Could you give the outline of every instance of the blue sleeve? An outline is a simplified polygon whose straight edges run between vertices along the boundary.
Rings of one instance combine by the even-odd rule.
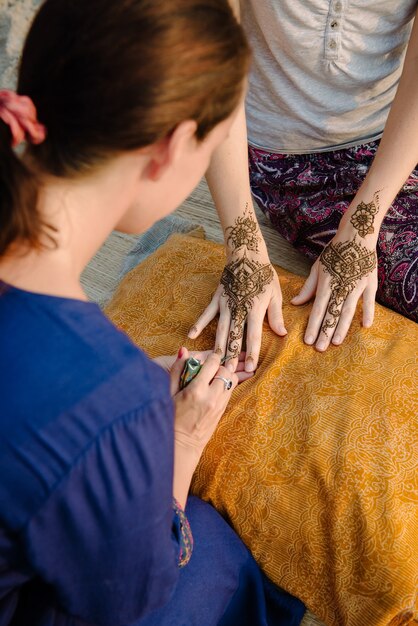
[[[173,450],[172,439],[172,407],[166,402],[158,401],[144,409],[124,416],[100,433],[53,491],[47,501],[27,525],[23,533],[24,548],[31,566],[37,575],[53,587],[62,610],[75,617],[102,626],[116,626],[133,622],[168,601],[177,583],[182,543],[177,511],[173,516],[172,487]]]

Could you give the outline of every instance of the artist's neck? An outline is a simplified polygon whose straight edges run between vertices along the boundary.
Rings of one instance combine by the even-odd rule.
[[[129,208],[137,192],[137,171],[128,172],[129,163],[121,158],[110,167],[96,175],[77,180],[52,179],[46,181],[40,193],[38,208],[40,214],[46,224],[39,249],[29,248],[25,244],[11,246],[6,254],[0,260],[0,280],[25,290],[65,297],[87,299],[80,283],[80,276],[84,268],[117,225]]]

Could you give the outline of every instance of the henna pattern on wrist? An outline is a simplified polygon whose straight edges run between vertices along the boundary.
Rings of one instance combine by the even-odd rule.
[[[244,249],[244,256],[232,261],[225,266],[221,279],[231,316],[233,328],[229,333],[227,351],[231,355],[227,358],[235,358],[239,356],[240,350],[240,345],[244,332],[244,327],[249,311],[253,308],[255,298],[263,293],[267,284],[273,280],[274,273],[270,263],[263,264],[258,261],[248,258]],[[247,202],[243,215],[236,218],[234,225],[226,228],[225,232],[227,236],[226,241],[234,253],[243,248],[258,254],[261,238],[258,224]]]
[[[341,314],[341,307],[347,297],[355,288],[358,282],[376,268],[376,252],[353,240],[351,241],[330,243],[323,251],[320,258],[321,263],[324,269],[331,277],[331,294],[327,311],[332,318],[324,321],[321,329],[327,337],[327,330],[335,327]]]
[[[258,245],[260,241],[260,238],[258,225],[252,214],[248,214],[248,203],[246,203],[244,214],[236,218],[234,226],[227,227],[225,233],[229,233],[226,241],[227,245],[232,244],[231,246],[233,250],[237,250],[244,246],[249,250],[256,252],[259,251]]]
[[[245,321],[249,312],[253,308],[255,298],[264,292],[265,286],[269,284],[273,279],[274,275],[271,264],[263,264],[255,260],[251,260],[245,256],[227,264],[224,269],[221,280],[234,326],[234,329],[230,331],[227,350],[231,353],[230,358],[238,357],[240,352],[240,341],[243,337]]]
[[[373,200],[369,203],[360,202],[355,211],[351,217],[350,222],[357,231],[360,236],[364,238],[369,234],[374,233],[374,217],[379,210],[379,190],[373,195]]]

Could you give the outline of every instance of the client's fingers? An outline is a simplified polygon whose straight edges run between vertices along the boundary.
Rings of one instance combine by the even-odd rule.
[[[267,310],[268,319],[270,327],[277,335],[281,336],[285,336],[287,332],[284,322],[282,306],[282,296],[281,291],[279,286],[272,298],[270,302],[269,306]]]
[[[362,321],[363,327],[368,328],[372,326],[374,320],[375,308],[375,302],[377,287],[374,283],[369,284],[363,292],[363,319]]]
[[[197,338],[205,327],[215,318],[219,311],[219,305],[220,296],[222,292],[222,287],[220,286],[215,293],[209,305],[195,323],[190,329],[187,336],[191,339]]]
[[[339,321],[332,338],[332,343],[335,345],[340,345],[344,340],[351,325],[356,309],[358,301],[358,295],[354,296],[351,294],[344,303]]]
[[[247,351],[246,349],[245,370],[248,372],[252,372],[256,369],[258,362],[261,345],[262,335],[263,315],[261,310],[251,311],[247,319],[246,345]]]
[[[329,286],[329,280],[325,279],[323,284],[321,285],[321,289],[318,290],[312,307],[304,337],[304,342],[309,345],[312,345],[316,340],[318,336],[326,314],[331,294]]]
[[[214,350],[222,359],[226,354],[226,349],[230,328],[231,320],[231,316],[230,311],[227,305],[226,299],[222,297],[220,300],[220,314],[216,332],[215,345]]]
[[[318,337],[316,342],[315,347],[319,352],[324,352],[328,347],[333,337],[338,323],[339,323],[344,303],[344,298],[338,294],[338,290],[330,293],[329,301],[323,319]]]
[[[253,377],[254,376],[254,372],[238,371],[238,368],[235,372],[238,378],[238,384],[240,384]]]
[[[314,296],[316,289],[318,281],[318,273],[319,265],[317,261],[312,267],[309,275],[307,279],[302,287],[300,291],[291,301],[292,304],[297,305],[305,304],[307,302]]]
[[[245,324],[245,322],[239,323],[235,323],[233,319],[230,326],[227,345],[226,352],[226,360],[225,365],[231,372],[235,372],[236,368],[238,364],[241,351],[242,344]]]
[[[246,353],[245,351],[241,351],[239,355],[238,360],[239,363],[244,363],[245,365]]]

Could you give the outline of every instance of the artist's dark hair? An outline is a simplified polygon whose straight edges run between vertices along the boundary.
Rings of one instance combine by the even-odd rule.
[[[249,50],[243,33],[226,0],[46,0],[36,16],[26,40],[20,66],[17,92],[33,99],[41,123],[47,127],[47,138],[41,145],[28,145],[24,161],[11,149],[11,131],[0,119],[0,256],[12,243],[21,240],[35,247],[45,226],[36,208],[40,176],[75,177],[88,172],[116,154],[149,145],[170,134],[181,121],[191,119],[197,122],[196,138],[201,141],[220,122],[228,117],[239,103],[249,62]]]

